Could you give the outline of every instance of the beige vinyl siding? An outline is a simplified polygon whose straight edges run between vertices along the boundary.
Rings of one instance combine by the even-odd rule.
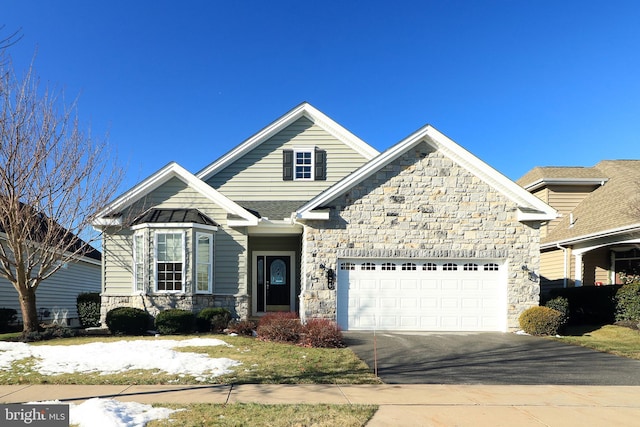
[[[569,215],[580,202],[594,190],[594,187],[588,186],[553,186],[548,189],[548,200],[545,201],[551,206],[558,211],[561,217],[551,221],[548,225],[547,232],[549,232],[560,222],[561,218]]]
[[[564,254],[562,250],[557,250],[543,251],[540,255],[540,266],[541,286],[553,288],[557,287],[563,287],[565,275],[564,264]],[[566,258],[569,260],[567,267],[567,278],[571,277],[570,269],[572,265],[570,258]],[[571,256],[568,252],[567,257]]]
[[[599,282],[606,284],[610,284],[609,274],[609,270],[611,262],[609,248],[601,248],[586,253],[583,257],[584,272],[583,281],[583,285],[589,286]]]
[[[227,226],[227,212],[177,178],[173,178],[150,194],[123,215],[129,220],[150,208],[196,208],[219,224],[218,231],[214,232],[214,273],[213,292],[231,294],[246,291],[246,264],[244,258],[244,248],[246,248],[246,238],[242,233]],[[112,295],[130,295],[133,291],[133,245],[132,241],[133,231],[125,230],[105,234],[103,250],[105,251],[105,284],[104,293]],[[187,287],[191,288],[192,274],[192,264],[195,254],[192,254],[192,233],[198,232],[197,228],[186,230],[186,245],[188,249],[185,254]],[[148,276],[151,280],[150,287],[154,290],[153,271],[153,240],[154,228],[147,233]]]
[[[305,118],[301,118],[216,174],[207,181],[210,185],[234,201],[251,200],[308,200],[365,163],[366,159],[354,150]],[[282,156],[283,149],[315,148],[327,151],[327,181],[283,181],[282,174],[283,161]]]
[[[532,194],[544,202],[549,204],[549,191],[545,186],[539,189],[532,192]],[[551,224],[555,224],[558,220],[557,219],[547,223],[543,223],[540,229],[540,238],[544,238],[549,233]]]
[[[44,308],[50,312],[49,317],[42,318],[42,320],[53,320],[53,308],[68,310],[67,319],[77,319],[76,299],[78,294],[89,292],[100,292],[101,286],[101,267],[98,260],[94,263],[80,261],[76,263],[67,263],[65,268],[61,269],[48,279],[40,284],[36,292],[36,305],[38,309]],[[4,278],[0,278],[0,307],[17,309],[19,319],[21,319],[21,312],[17,292],[11,283]],[[62,315],[58,318],[62,320]]]

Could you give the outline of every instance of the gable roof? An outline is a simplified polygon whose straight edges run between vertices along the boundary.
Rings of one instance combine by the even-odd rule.
[[[607,181],[607,177],[598,169],[594,167],[536,167],[528,172],[522,177],[515,182],[529,191],[533,191],[546,185],[563,185],[567,184],[576,185],[600,185]]]
[[[368,160],[374,158],[379,152],[307,102],[304,102],[299,105],[227,153],[197,173],[196,176],[202,180],[206,181],[215,174],[258,146],[302,117],[306,117],[324,130],[356,151]]]
[[[171,162],[149,177],[113,201],[102,211],[97,215],[97,219],[93,225],[97,227],[109,225],[116,225],[122,210],[141,199],[173,178],[177,178],[212,201],[230,214],[252,224],[257,223],[257,218],[248,211],[214,189],[202,181],[175,162]]]
[[[640,231],[640,218],[637,211],[640,183],[640,160],[604,160],[592,168],[599,175],[606,178],[606,182],[586,196],[574,209],[571,214],[561,218],[557,225],[543,238],[541,243],[545,246],[553,246],[557,244],[565,244],[581,240],[587,240],[614,234],[633,231]]]
[[[296,214],[298,218],[312,218],[316,217],[311,211],[329,202],[372,175],[416,145],[423,142],[440,151],[460,165],[517,204],[519,208],[518,217],[519,221],[544,221],[553,219],[557,217],[557,211],[488,165],[459,145],[431,126],[427,125],[412,134],[367,163],[356,171],[320,194],[299,209]]]

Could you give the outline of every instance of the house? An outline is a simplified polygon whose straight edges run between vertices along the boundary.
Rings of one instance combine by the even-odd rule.
[[[640,275],[640,207],[638,196],[640,181],[640,160],[605,160],[592,167],[536,167],[516,181],[525,189],[558,210],[561,216],[541,227],[541,263],[540,270],[542,291],[546,292],[554,288],[617,284],[621,283],[620,273]]]
[[[125,305],[143,308],[154,314],[173,307],[197,311],[208,306],[224,306],[241,318],[254,318],[273,311],[297,311],[302,318],[334,318],[343,329],[502,331],[519,327],[517,319],[522,310],[538,304],[539,285],[534,272],[538,269],[540,224],[555,218],[556,211],[430,126],[423,127],[381,154],[308,103],[301,104],[194,175],[172,162],[112,202],[94,224],[103,231],[103,317],[110,308]]]
[[[100,251],[93,249],[83,256],[77,258],[76,262],[68,262],[62,265],[61,269],[45,280],[38,287],[36,293],[36,300],[39,318],[43,322],[54,322],[61,325],[70,326],[80,326],[76,304],[78,294],[92,292],[97,293],[101,291],[101,255]],[[16,310],[18,320],[23,319],[19,301],[18,293],[10,281],[0,276],[0,308],[11,308]]]

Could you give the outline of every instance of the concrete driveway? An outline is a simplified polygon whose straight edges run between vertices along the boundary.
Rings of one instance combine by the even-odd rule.
[[[364,332],[345,331],[344,335],[347,345],[374,370],[374,340],[376,347],[378,377],[387,384],[437,384],[554,385],[640,385],[640,361],[620,357],[554,341],[550,339],[506,333],[404,333],[376,332]]]

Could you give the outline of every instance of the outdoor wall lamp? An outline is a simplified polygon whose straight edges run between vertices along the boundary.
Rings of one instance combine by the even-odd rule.
[[[334,290],[335,288],[335,273],[333,269],[329,268],[326,267],[325,264],[320,264],[320,269],[326,271],[327,282],[327,286],[329,290]]]
[[[533,271],[529,270],[528,266],[526,264],[521,267],[522,271],[527,272],[528,274],[528,279],[534,282],[538,282],[539,276]]]

